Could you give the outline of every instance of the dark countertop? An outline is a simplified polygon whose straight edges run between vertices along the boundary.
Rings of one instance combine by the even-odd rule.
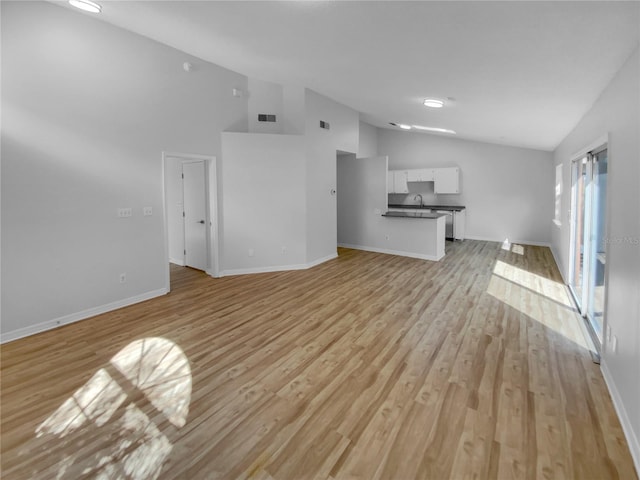
[[[446,214],[442,214],[426,212],[406,212],[390,211],[385,212],[381,215],[385,217],[410,218],[435,219],[446,216]]]
[[[455,205],[421,205],[423,206],[418,205],[394,204],[389,204],[388,208],[414,209],[428,209],[458,211],[465,210],[466,208],[465,206]]]

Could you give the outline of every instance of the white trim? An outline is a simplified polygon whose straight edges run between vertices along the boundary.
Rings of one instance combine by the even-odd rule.
[[[583,157],[590,152],[599,148],[609,143],[609,134],[605,133],[587,146],[576,152],[569,158],[571,162],[578,160]]]
[[[165,288],[168,293],[170,290],[170,267],[169,262],[170,262],[169,249],[169,233],[167,195],[167,187],[166,168],[167,164],[165,152],[162,152],[162,173],[161,177],[162,185],[162,205],[163,235],[164,259],[168,261],[165,261],[164,270],[164,276]]]
[[[246,275],[249,274],[265,273],[286,271],[303,270],[311,268],[338,257],[337,252],[308,263],[302,264],[279,265],[263,267],[253,268],[234,269],[222,271],[220,272],[220,276]]]
[[[565,276],[565,275],[561,267],[561,262],[560,264],[559,258],[553,245],[549,247],[550,249],[553,257],[559,272],[562,278],[563,282],[564,285],[567,286],[567,282]]]
[[[250,268],[233,269],[221,271],[219,276],[226,277],[226,276],[243,275],[277,272],[284,271],[301,270],[306,268],[306,264],[295,264],[291,265],[280,265],[264,267]]]
[[[353,249],[373,252],[378,253],[394,255],[407,257],[414,258],[431,261],[438,261],[442,259],[445,255],[439,257],[436,255],[429,255],[410,252],[399,251],[366,246],[349,244],[339,243],[338,246],[340,247]]]
[[[175,259],[171,257],[169,259],[170,264],[171,263],[180,266],[185,266],[184,260],[182,259]]]
[[[198,154],[179,152],[163,152],[163,156],[166,158],[170,157],[172,158],[192,160],[210,160],[216,157],[213,155]]]
[[[542,246],[551,248],[551,242],[545,242],[533,241],[527,240],[509,239],[509,244],[515,244],[537,246]],[[498,239],[485,237],[475,236],[470,236],[466,235],[465,239],[471,240],[486,241],[490,242],[503,243],[505,239]]]
[[[328,261],[334,259],[338,257],[338,253],[335,253],[328,255],[312,261],[306,264],[306,268],[311,268],[315,266],[319,265]]]
[[[169,292],[164,288],[162,288],[124,299],[119,300],[100,306],[91,308],[26,327],[0,334],[0,343],[5,343],[56,328],[65,325],[83,320],[105,313],[167,294]]]
[[[601,363],[601,369],[604,379],[609,391],[613,404],[619,419],[629,447],[635,466],[636,472],[640,472],[640,443],[638,438],[635,433],[624,404],[617,389],[606,362],[606,358],[602,358]]]

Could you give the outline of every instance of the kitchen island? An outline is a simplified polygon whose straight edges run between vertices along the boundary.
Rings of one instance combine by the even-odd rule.
[[[446,214],[445,238],[453,240],[464,240],[465,236],[466,214],[466,207],[462,205],[442,205],[420,204],[416,205],[412,204],[389,204],[388,209],[392,211],[416,211],[440,213]]]
[[[381,215],[389,222],[385,237],[388,247],[385,253],[390,253],[429,260],[438,261],[445,256],[445,232],[446,214],[416,211],[387,211]]]

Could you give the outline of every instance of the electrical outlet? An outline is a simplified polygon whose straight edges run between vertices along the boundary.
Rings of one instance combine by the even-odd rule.
[[[281,252],[283,255],[286,254],[286,246],[282,246]]]
[[[126,273],[121,273],[119,276],[119,281],[122,285],[122,283],[126,283],[127,277],[126,278]]]
[[[148,206],[147,207],[143,207],[143,215],[146,216],[152,216],[153,212],[152,211],[152,207]]]
[[[389,238],[390,238],[388,234],[386,235],[385,236],[385,240],[389,240]]]
[[[254,255],[254,249],[249,249],[248,251],[248,255],[249,257],[253,257]]]

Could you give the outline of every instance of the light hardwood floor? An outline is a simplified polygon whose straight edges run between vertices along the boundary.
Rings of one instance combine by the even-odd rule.
[[[592,362],[588,344],[548,248],[526,246],[507,251],[496,243],[469,241],[447,245],[448,255],[439,263],[340,248],[340,257],[310,270],[213,279],[191,269],[172,267],[172,291],[169,295],[2,346],[1,438],[2,478],[158,478],[211,479],[215,478],[296,479],[318,478],[403,479],[524,478],[637,479],[629,451],[598,366]]]

